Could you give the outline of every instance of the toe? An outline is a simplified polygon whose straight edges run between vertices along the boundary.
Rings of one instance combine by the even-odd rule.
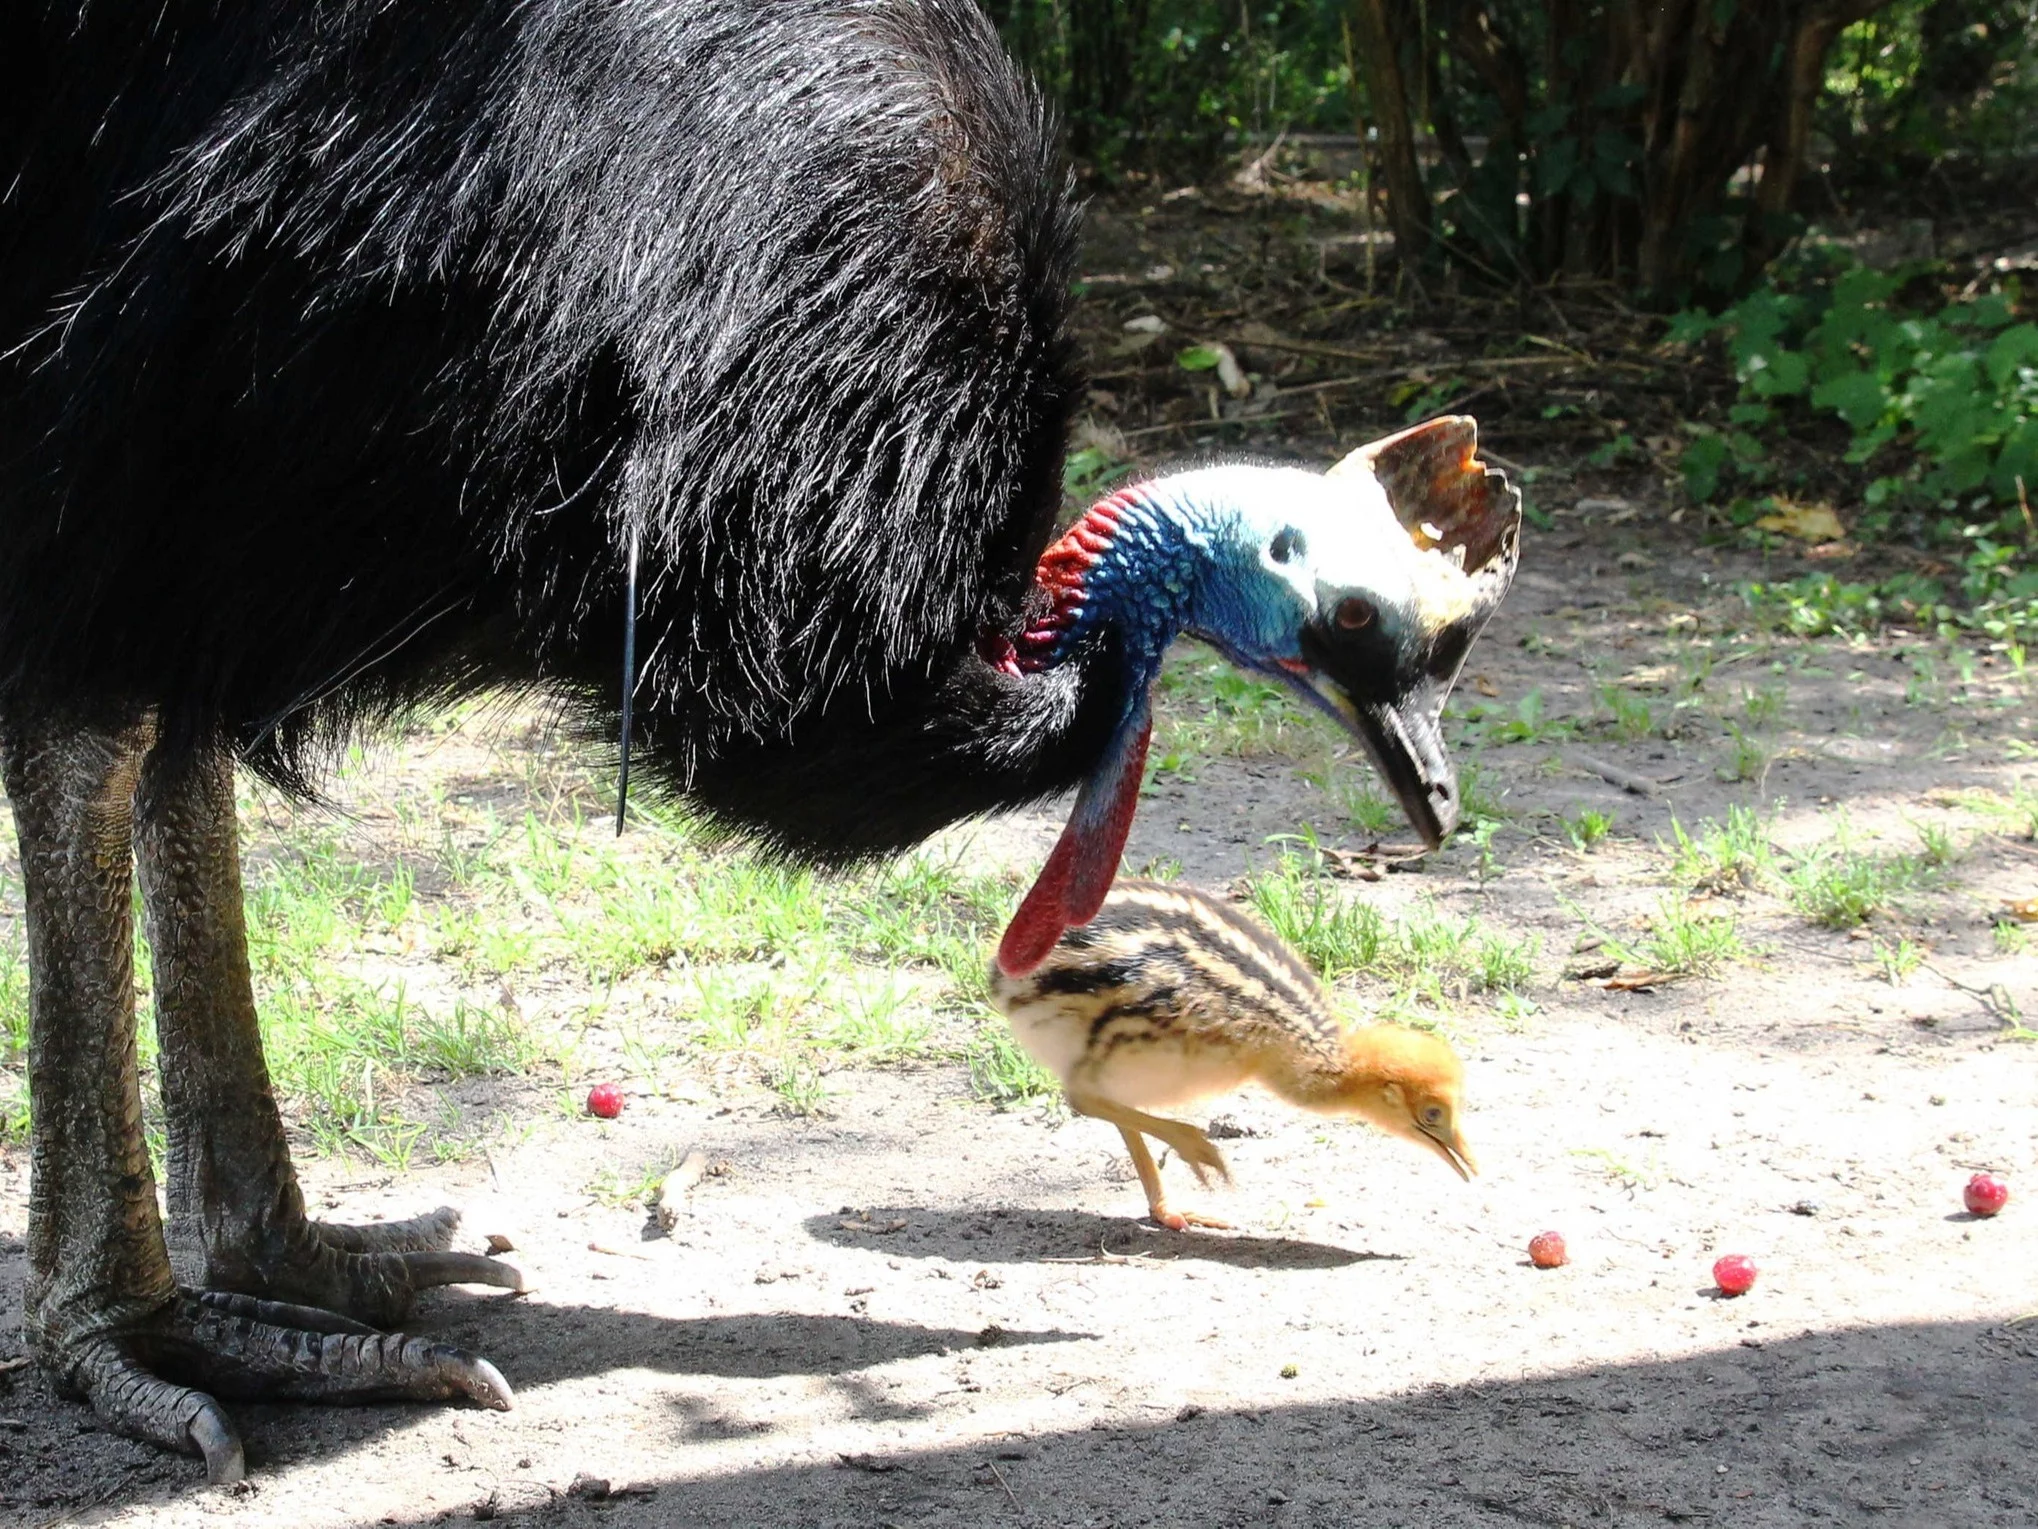
[[[97,1414],[117,1432],[204,1459],[211,1483],[234,1483],[245,1477],[245,1458],[239,1435],[216,1401],[207,1393],[158,1378],[138,1357],[136,1340],[130,1335],[106,1335],[92,1341],[73,1361],[71,1381],[88,1396]]]
[[[452,1207],[442,1206],[433,1212],[400,1221],[352,1225],[321,1222],[312,1223],[319,1241],[338,1253],[402,1253],[443,1251],[449,1247],[461,1221],[460,1211]]]
[[[415,1252],[392,1256],[400,1259],[411,1288],[417,1290],[455,1284],[479,1284],[521,1293],[524,1289],[523,1276],[514,1266],[485,1255],[445,1252]]]
[[[238,1397],[336,1402],[469,1400],[493,1410],[509,1410],[515,1395],[499,1371],[487,1361],[452,1346],[409,1335],[365,1330],[334,1314],[314,1312],[316,1326],[282,1326],[262,1318],[264,1314],[298,1314],[299,1309],[237,1297],[196,1296],[182,1301],[168,1345],[219,1394]]]

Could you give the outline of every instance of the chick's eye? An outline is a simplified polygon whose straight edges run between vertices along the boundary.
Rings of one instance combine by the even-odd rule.
[[[1424,1123],[1431,1126],[1440,1126],[1444,1120],[1444,1111],[1440,1106],[1432,1105],[1424,1110],[1422,1118]]]
[[[1337,625],[1342,629],[1349,631],[1360,630],[1368,626],[1375,620],[1377,612],[1372,602],[1361,596],[1353,595],[1340,600],[1334,614]]]
[[[1273,562],[1284,565],[1306,552],[1306,542],[1301,532],[1291,527],[1283,529],[1274,536],[1269,545],[1268,554]]]

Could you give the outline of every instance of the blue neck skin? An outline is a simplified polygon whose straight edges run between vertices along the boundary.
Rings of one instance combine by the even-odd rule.
[[[1258,566],[1261,545],[1228,495],[1210,492],[1219,472],[1205,471],[1145,484],[1123,497],[1115,528],[1080,581],[1082,595],[1048,660],[1055,664],[1072,656],[1090,635],[1107,626],[1117,629],[1123,670],[1112,678],[1124,685],[1124,721],[1145,716],[1150,691],[1173,639],[1186,633],[1207,640],[1243,669],[1267,672],[1281,659],[1299,659],[1300,606],[1278,597]]]

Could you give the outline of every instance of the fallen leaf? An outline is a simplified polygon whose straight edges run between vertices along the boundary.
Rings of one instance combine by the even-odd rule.
[[[2038,896],[2006,901],[2004,907],[2010,918],[2019,922],[2038,922]]]
[[[677,1224],[682,1203],[690,1192],[709,1171],[708,1161],[702,1151],[694,1150],[688,1152],[680,1163],[664,1176],[658,1190],[656,1214],[659,1226],[669,1234]]]
[[[502,1234],[492,1233],[485,1238],[486,1252],[492,1257],[515,1251],[514,1244],[510,1238]]]
[[[908,1224],[906,1220],[900,1219],[880,1223],[867,1218],[841,1220],[838,1224],[841,1230],[879,1235],[889,1235],[905,1230]]]
[[[1485,674],[1474,675],[1474,688],[1480,695],[1490,698],[1497,698],[1501,692]]]
[[[838,1453],[838,1461],[844,1467],[874,1474],[890,1473],[900,1468],[895,1462],[865,1453],[854,1454]]]
[[[1677,980],[1676,975],[1648,970],[1622,969],[1609,976],[1592,979],[1591,985],[1610,991],[1647,991]]]
[[[1777,532],[1806,542],[1821,543],[1837,541],[1845,537],[1846,529],[1833,509],[1825,504],[1798,504],[1782,500],[1775,512],[1756,520],[1757,528]]]

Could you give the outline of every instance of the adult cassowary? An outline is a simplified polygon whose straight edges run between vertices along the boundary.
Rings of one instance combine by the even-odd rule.
[[[447,1251],[454,1215],[355,1229],[307,1218],[263,1061],[245,951],[232,789],[235,762],[301,790],[334,742],[405,707],[491,687],[550,691],[606,731],[622,698],[627,587],[636,571],[639,755],[658,783],[782,854],[832,864],[896,851],[952,820],[1082,787],[1070,825],[1000,952],[1020,972],[1102,901],[1135,803],[1151,682],[1166,642],[1185,629],[1317,698],[1360,732],[1425,838],[1437,842],[1457,814],[1436,711],[1514,566],[1517,509],[1503,483],[1474,464],[1469,421],[1446,421],[1361,454],[1342,476],[1228,466],[1187,473],[1114,495],[1049,550],[1066,422],[1080,386],[1064,326],[1076,222],[1049,125],[975,9],[957,0],[174,0],[18,0],[0,15],[0,743],[21,846],[32,993],[28,1342],[42,1364],[118,1429],[204,1455],[216,1480],[241,1473],[240,1444],[212,1395],[510,1398],[485,1360],[368,1327],[397,1320],[422,1286],[517,1280],[492,1260]],[[174,1277],[139,1125],[128,907],[137,862],[156,968]]]

